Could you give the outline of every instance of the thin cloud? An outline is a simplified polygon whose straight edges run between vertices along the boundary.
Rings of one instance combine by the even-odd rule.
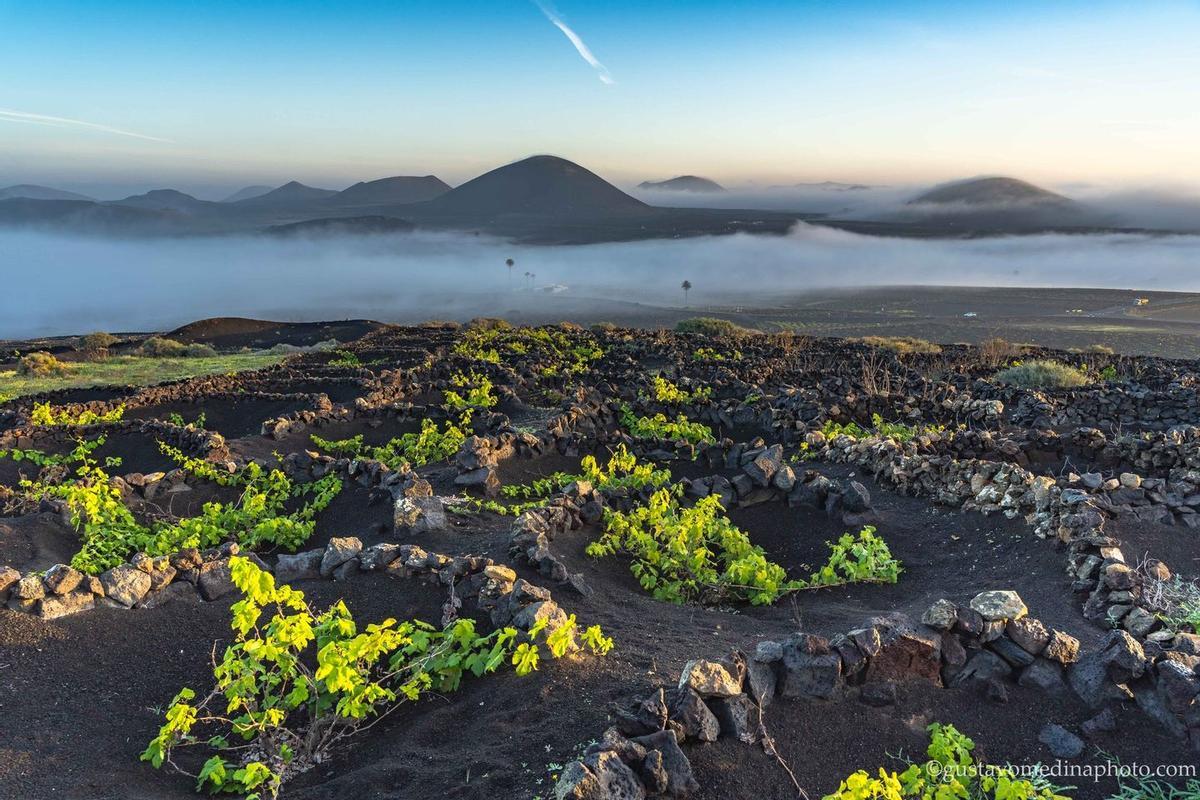
[[[540,9],[546,18],[562,32],[575,48],[580,56],[595,70],[600,81],[608,85],[614,84],[615,82],[608,70],[594,55],[584,41],[562,20],[553,7],[540,0],[533,0],[534,4]]]
[[[0,108],[0,121],[40,125],[54,127],[75,127],[150,141],[170,143],[172,140],[137,133],[105,125],[78,120]]]

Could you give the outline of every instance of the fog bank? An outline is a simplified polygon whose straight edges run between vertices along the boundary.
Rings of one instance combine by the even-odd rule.
[[[817,288],[896,285],[1036,286],[1200,290],[1200,236],[1050,235],[957,241],[906,240],[871,237],[800,224],[787,237],[739,236],[562,247],[517,246],[485,237],[423,233],[350,239],[284,240],[262,237],[118,240],[0,231],[0,255],[5,287],[0,296],[0,339],[78,333],[90,330],[163,330],[207,316],[245,316],[283,320],[359,318],[400,321],[506,314],[548,303],[545,288],[566,286],[553,296],[557,308],[573,297],[595,317],[609,301],[615,309],[633,303],[673,306],[683,303],[679,287],[684,278],[692,282],[691,306],[770,301],[772,297]],[[510,283],[505,258],[515,259]],[[533,292],[525,272],[536,273]]]

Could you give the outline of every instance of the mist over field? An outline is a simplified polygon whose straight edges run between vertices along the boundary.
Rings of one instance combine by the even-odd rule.
[[[247,316],[280,320],[367,318],[396,322],[506,314],[579,298],[592,316],[633,303],[678,307],[682,301],[678,285],[686,278],[693,284],[690,307],[771,301],[809,289],[849,286],[924,285],[1032,286],[1200,290],[1200,236],[1052,235],[938,241],[869,237],[800,223],[784,237],[741,235],[580,246],[520,246],[482,236],[424,233],[353,238],[295,239],[232,237],[125,240],[0,231],[0,252],[7,288],[0,300],[0,338],[69,334],[90,330],[163,330],[205,316]],[[525,272],[536,272],[535,291],[529,291]],[[515,258],[510,290],[505,258]]]

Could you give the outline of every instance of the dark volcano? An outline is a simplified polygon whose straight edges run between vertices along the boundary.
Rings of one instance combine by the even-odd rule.
[[[399,176],[358,183],[328,199],[328,203],[340,206],[361,206],[416,203],[431,200],[446,193],[451,187],[436,176]]]
[[[505,215],[527,215],[545,218],[601,218],[649,213],[651,207],[627,194],[590,171],[572,162],[553,156],[541,155],[503,166],[478,177],[446,193],[425,205],[423,210],[431,214],[462,219],[486,220]]]
[[[637,188],[645,190],[658,190],[713,193],[726,192],[725,188],[716,182],[706,178],[692,175],[685,175],[658,182],[646,181],[639,184]]]

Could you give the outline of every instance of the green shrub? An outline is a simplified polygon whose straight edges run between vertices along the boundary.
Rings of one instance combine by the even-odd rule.
[[[896,583],[902,568],[873,527],[866,527],[856,535],[845,534],[835,543],[828,543],[832,554],[825,565],[806,579],[789,579],[783,567],[767,559],[766,554],[726,517],[717,496],[709,495],[687,508],[678,503],[678,487],[656,491],[647,502],[626,513],[606,509],[603,535],[585,549],[589,556],[600,557],[623,553],[633,558],[630,568],[639,583],[657,599],[675,603],[741,600],[756,605],[773,603],[786,593],[863,582]]]
[[[69,366],[47,352],[38,351],[29,353],[21,357],[18,362],[17,371],[19,375],[31,377],[42,377],[64,373],[69,370]]]
[[[105,332],[94,332],[81,337],[77,346],[78,350],[92,357],[101,357],[107,354],[108,349],[120,341],[117,337]]]
[[[745,328],[725,319],[706,317],[698,317],[679,321],[675,327],[675,333],[685,333],[698,334],[706,336],[738,336],[753,333],[750,329]]]
[[[494,392],[494,385],[487,375],[472,371],[468,374],[456,373],[450,378],[450,384],[453,388],[442,392],[447,411],[461,411],[492,408],[499,402]]]
[[[1032,360],[1026,362],[1015,364],[997,373],[995,377],[1000,382],[1030,389],[1045,388],[1069,388],[1082,386],[1091,382],[1090,378],[1083,370],[1052,360]]]
[[[194,689],[182,688],[164,712],[165,722],[140,757],[158,769],[164,764],[196,781],[196,790],[275,798],[286,781],[328,760],[337,744],[401,703],[414,702],[430,692],[447,693],[457,690],[466,675],[481,677],[509,663],[520,677],[537,669],[544,648],[553,659],[584,648],[603,656],[613,645],[597,626],[579,631],[574,614],[552,631],[543,619],[525,633],[510,627],[480,635],[471,618],[460,618],[441,631],[417,619],[398,622],[394,619],[360,626],[342,600],[317,613],[300,592],[276,581],[247,558],[233,557],[230,562],[232,580],[244,597],[231,607],[234,641],[213,668],[215,686],[197,702]],[[212,754],[194,774],[173,759],[175,749],[197,746]]]
[[[658,402],[673,405],[686,405],[709,401],[712,396],[712,388],[708,386],[700,387],[690,392],[679,387],[675,384],[659,375],[653,378],[651,398]]]
[[[909,798],[924,800],[1063,800],[1069,800],[1044,778],[1024,779],[1009,767],[979,764],[973,758],[974,742],[949,724],[934,723],[925,728],[930,734],[930,743],[926,751],[927,761],[922,764],[911,763],[902,773],[890,772],[881,767],[876,778],[866,771],[855,772],[843,781],[835,792],[824,796],[821,800],[905,800]]]
[[[160,451],[176,460],[184,470],[222,485],[242,487],[242,495],[232,503],[206,502],[197,516],[142,525],[123,502],[121,490],[112,483],[107,471],[85,452],[78,450],[73,460],[78,462],[73,479],[60,484],[24,482],[21,490],[32,499],[54,498],[64,502],[71,523],[81,535],[82,545],[70,564],[85,573],[96,574],[124,562],[137,551],[153,556],[166,555],[187,547],[208,548],[230,540],[249,548],[273,545],[293,552],[311,536],[317,514],[329,505],[342,487],[341,477],[332,474],[312,483],[296,484],[278,469],[266,470],[254,461],[237,473],[223,472],[209,462],[185,456],[180,450],[159,442]],[[287,514],[286,507],[303,498],[308,498],[297,510]]]
[[[180,342],[162,337],[150,337],[144,341],[139,349],[140,354],[147,357],[160,358],[189,358],[214,357],[218,354],[211,345],[200,343],[185,344]]]
[[[327,365],[331,367],[344,368],[357,368],[362,366],[362,362],[355,353],[343,349],[339,349],[334,351],[335,358],[331,359]]]
[[[467,329],[490,330],[494,331],[509,330],[513,328],[512,324],[503,318],[485,317],[477,317],[470,320],[467,324]]]
[[[57,407],[47,403],[35,403],[31,412],[30,421],[35,426],[81,426],[104,423],[116,422],[122,419],[125,411],[125,405],[121,404],[106,412],[100,413],[86,409],[76,412],[72,412],[69,407]]]
[[[663,414],[659,413],[652,416],[637,416],[627,404],[621,407],[621,424],[632,438],[654,440],[685,441],[693,445],[710,444],[716,441],[715,436],[711,428],[701,423],[691,422],[681,413],[672,421]]]

